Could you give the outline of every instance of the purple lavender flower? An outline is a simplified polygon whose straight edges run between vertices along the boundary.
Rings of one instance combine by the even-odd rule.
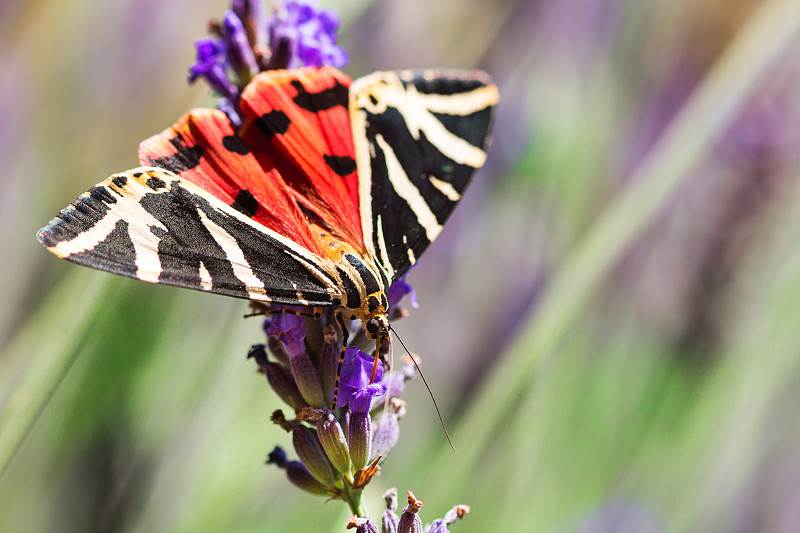
[[[415,292],[412,286],[406,282],[407,273],[392,284],[387,291],[387,298],[389,306],[389,314],[391,315],[393,311],[404,297],[408,294],[410,304],[415,308],[419,307]]]
[[[270,47],[275,55],[271,61],[273,68],[297,68],[303,66],[316,66],[329,65],[340,67],[347,63],[348,55],[344,50],[336,45],[337,35],[340,22],[338,15],[329,8],[318,9],[312,0],[288,0],[284,2],[277,3],[278,9],[276,14],[269,23],[268,31]]]
[[[336,44],[340,19],[333,10],[326,8],[319,9],[312,0],[294,0],[276,1],[273,5],[273,14],[267,17],[257,0],[233,0],[232,9],[226,12],[222,22],[212,22],[211,26],[214,36],[196,40],[197,60],[190,68],[189,82],[193,83],[200,78],[204,79],[221,98],[217,104],[218,108],[226,113],[235,127],[239,127],[242,122],[238,102],[244,88],[256,74],[265,70],[329,65],[340,67],[348,62],[348,54]]]
[[[242,21],[233,11],[228,11],[225,15],[221,29],[224,40],[226,44],[227,56],[229,62],[239,79],[241,79],[246,85],[259,70],[256,60],[255,54],[251,46]]]
[[[189,82],[193,83],[199,78],[205,79],[212,89],[230,101],[238,100],[239,90],[229,79],[226,72],[229,66],[225,43],[220,39],[208,37],[199,39],[195,42],[197,53],[197,61],[190,67]]]
[[[305,351],[305,346],[303,340],[305,336],[304,321],[303,317],[287,314],[275,314],[264,321],[264,330],[267,335],[275,338],[283,344],[290,355],[295,355]]]
[[[361,351],[356,347],[350,347],[346,349],[340,378],[339,393],[336,407],[342,407],[349,404],[352,412],[368,413],[370,406],[373,397],[384,395],[387,389],[386,384],[382,382],[383,372],[382,364],[379,360],[374,383],[370,384],[370,379],[375,362],[373,357]]]

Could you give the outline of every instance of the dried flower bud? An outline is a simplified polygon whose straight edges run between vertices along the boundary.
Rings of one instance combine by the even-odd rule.
[[[456,520],[461,519],[470,512],[470,507],[467,505],[456,505],[447,512],[443,520],[449,525],[455,522]]]
[[[423,505],[422,501],[416,499],[412,492],[408,490],[408,505],[401,514],[398,526],[398,533],[423,533],[423,526],[418,514]]]
[[[469,506],[463,505],[456,505],[448,511],[443,519],[435,519],[430,525],[425,528],[425,533],[449,533],[449,526],[453,524],[457,520],[463,518],[470,510]]]
[[[333,485],[336,481],[338,476],[321,445],[318,439],[315,431],[302,425],[297,425],[293,432],[293,445],[298,456],[312,474],[325,485]]]
[[[360,489],[366,486],[370,482],[373,477],[379,473],[380,469],[378,465],[381,457],[378,457],[368,466],[355,472],[351,486],[354,489]]]
[[[355,527],[357,533],[379,533],[378,528],[367,518],[362,518],[357,516],[353,516],[348,522],[345,529],[354,529]]]
[[[390,488],[382,495],[385,501],[387,510],[394,512],[396,512],[397,508],[397,496],[398,492],[397,488]]]
[[[292,432],[296,426],[296,422],[294,423],[287,420],[282,410],[278,409],[271,414],[270,419],[274,424],[279,425],[283,429],[288,432]]]
[[[403,400],[398,398],[394,398],[390,400],[390,404],[393,410],[394,414],[396,414],[400,421],[405,416],[407,409],[407,403]]]

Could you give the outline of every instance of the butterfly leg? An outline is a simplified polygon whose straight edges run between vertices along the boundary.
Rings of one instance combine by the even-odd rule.
[[[248,318],[258,316],[264,316],[276,314],[286,314],[311,318],[318,319],[321,317],[321,309],[318,307],[314,307],[312,312],[306,312],[293,309],[260,309],[244,315],[244,318]]]

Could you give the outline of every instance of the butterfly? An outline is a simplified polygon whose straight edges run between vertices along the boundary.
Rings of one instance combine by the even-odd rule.
[[[361,320],[364,333],[378,345],[389,331],[387,288],[405,274],[438,235],[477,169],[483,165],[498,91],[490,77],[481,71],[419,71],[377,72],[353,81],[334,67],[263,71],[247,85],[239,101],[243,122],[237,130],[222,110],[192,109],[166,130],[142,142],[138,150],[141,167],[113,175],[81,195],[36,234],[39,241],[52,253],[75,263],[134,278],[274,304],[298,306],[334,306],[343,331],[342,319]]]

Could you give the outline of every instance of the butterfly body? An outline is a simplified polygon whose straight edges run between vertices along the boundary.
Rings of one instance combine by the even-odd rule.
[[[392,282],[402,277],[439,233],[476,169],[483,165],[497,89],[485,73],[456,71],[381,72],[353,81],[332,67],[263,72],[246,87],[239,103],[245,122],[237,130],[220,110],[196,109],[181,117],[173,126],[141,143],[139,157],[142,167],[109,177],[76,199],[36,235],[53,254],[83,265],[134,278],[275,304],[338,307],[343,318],[361,320],[369,338],[384,338],[388,328],[386,293]]]

